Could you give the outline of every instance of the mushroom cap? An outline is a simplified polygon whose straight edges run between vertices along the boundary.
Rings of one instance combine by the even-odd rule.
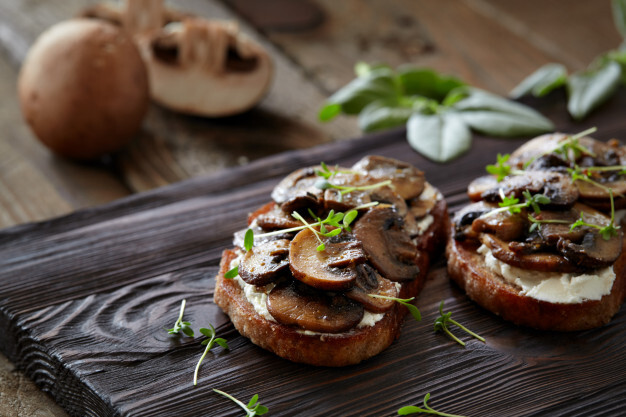
[[[187,18],[182,21],[166,26],[160,30],[135,36],[149,73],[151,95],[154,101],[173,110],[201,116],[217,117],[233,115],[246,111],[259,102],[269,89],[273,74],[273,66],[270,56],[261,46],[236,29],[234,25],[223,22],[194,18]],[[174,59],[162,59],[156,48],[162,38]],[[252,64],[245,68],[237,68],[229,64],[233,55],[238,59],[249,60]]]
[[[119,149],[128,142],[139,129],[149,104],[149,89],[146,68],[136,47],[129,36],[114,25],[101,21],[86,19],[72,19],[57,24],[42,33],[31,48],[21,69],[18,82],[18,91],[23,115],[36,136],[47,146],[58,154],[79,159],[90,159]]]

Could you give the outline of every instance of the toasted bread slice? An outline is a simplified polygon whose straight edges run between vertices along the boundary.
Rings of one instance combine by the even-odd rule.
[[[408,309],[397,303],[384,314],[383,318],[372,325],[353,328],[346,332],[333,334],[308,332],[267,319],[259,314],[246,297],[242,288],[236,280],[224,278],[224,274],[231,268],[231,263],[237,256],[236,250],[226,250],[223,254],[219,274],[216,278],[214,300],[230,318],[236,329],[255,344],[291,361],[319,366],[340,367],[358,363],[379,353],[385,349],[399,336],[403,319]],[[421,273],[413,280],[402,284],[399,294],[399,298],[409,298],[417,296],[424,285],[431,257],[445,240],[449,222],[446,202],[441,198],[430,212],[433,217],[433,222],[418,238],[418,254],[416,262]]]
[[[554,303],[539,300],[523,294],[517,286],[508,282],[502,277],[486,267],[483,255],[477,252],[477,245],[460,242],[452,238],[448,242],[446,249],[449,275],[467,294],[474,301],[486,309],[513,323],[542,330],[565,331],[576,331],[594,328],[607,324],[618,311],[626,296],[626,253],[623,252],[613,265],[613,269],[616,276],[609,294],[605,295],[599,300],[589,300],[577,303]]]

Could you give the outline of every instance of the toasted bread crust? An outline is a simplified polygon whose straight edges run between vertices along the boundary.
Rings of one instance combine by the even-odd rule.
[[[571,304],[545,302],[521,294],[519,289],[485,267],[483,257],[476,252],[476,246],[465,245],[453,239],[449,239],[446,249],[449,275],[467,294],[474,301],[486,309],[513,323],[542,330],[565,331],[574,331],[590,329],[607,324],[614,314],[618,312],[626,295],[626,253],[623,252],[613,266],[616,277],[611,292],[600,299]]]
[[[230,269],[230,263],[237,255],[234,250],[226,250],[223,254],[215,287],[214,300],[230,318],[236,329],[255,344],[291,361],[320,366],[337,367],[356,364],[379,353],[388,347],[399,336],[403,319],[408,309],[396,303],[392,309],[385,313],[384,317],[372,326],[351,329],[350,331],[338,334],[306,334],[293,327],[267,320],[258,314],[247,300],[242,289],[236,281],[224,278],[224,274]],[[431,254],[444,242],[449,220],[445,200],[441,199],[430,213],[434,218],[433,224],[420,236],[418,245],[420,249],[417,260],[420,272],[417,278],[402,285],[399,298],[408,298],[417,296],[425,283]],[[426,247],[430,252],[425,252]]]

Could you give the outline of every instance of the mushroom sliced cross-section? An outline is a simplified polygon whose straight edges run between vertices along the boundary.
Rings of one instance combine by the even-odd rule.
[[[267,307],[270,314],[280,323],[291,326],[296,326],[302,329],[318,332],[329,333],[338,333],[347,331],[356,326],[361,320],[364,314],[363,306],[340,294],[332,295],[323,291],[316,290],[297,281],[280,283],[269,292],[267,300]]]
[[[394,298],[398,296],[398,291],[395,283],[380,276],[377,271],[367,264],[362,264],[357,267],[357,278],[352,288],[345,293],[347,297],[362,304],[366,310],[377,313],[381,313],[386,311],[393,307],[395,301],[390,299],[371,297],[370,294]]]
[[[368,259],[383,277],[393,281],[406,281],[414,279],[420,273],[415,261],[417,256],[417,248],[404,228],[404,218],[391,206],[381,205],[368,210],[354,225],[354,233],[356,237],[362,244]]]
[[[356,265],[366,262],[366,256],[359,242],[355,240],[352,236],[345,233],[331,238],[324,238],[325,250],[317,250],[320,243],[311,229],[304,229],[295,236],[290,245],[289,258],[290,268],[295,278],[315,288],[330,291],[341,291],[349,289],[357,279]]]
[[[320,167],[308,167],[299,169],[291,173],[281,180],[274,188],[271,194],[273,200],[280,205],[282,210],[288,213],[303,208],[310,208],[315,211],[319,205],[323,195],[323,190],[315,185],[320,178],[314,171]]]
[[[424,189],[425,185],[424,173],[416,168],[412,165],[392,158],[374,155],[365,157],[352,166],[352,170],[363,174],[362,182],[371,184],[387,180],[391,180],[392,187],[403,199],[407,200],[419,196]]]
[[[286,239],[279,239],[266,242],[252,247],[244,256],[239,266],[239,275],[246,283],[259,286],[266,285],[278,278],[283,273],[288,271],[289,263],[289,251],[290,241]]]

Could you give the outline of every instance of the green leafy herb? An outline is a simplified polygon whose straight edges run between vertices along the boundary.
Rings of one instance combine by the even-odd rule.
[[[550,204],[550,198],[542,194],[536,194],[532,195],[529,191],[525,190],[522,194],[526,200],[520,204],[519,199],[518,199],[513,196],[504,196],[501,190],[501,197],[502,201],[499,204],[500,208],[490,211],[482,216],[488,216],[507,211],[512,214],[516,214],[521,212],[521,210],[526,208],[531,207],[537,215],[540,211],[539,205]]]
[[[217,389],[213,389],[213,391],[229,399],[234,402],[242,408],[246,413],[246,417],[252,417],[265,414],[269,411],[268,408],[258,403],[258,394],[253,395],[247,405],[243,403],[227,393]]]
[[[477,334],[471,331],[456,321],[451,318],[451,312],[443,314],[443,309],[444,301],[442,300],[440,304],[439,309],[440,316],[435,321],[434,328],[435,332],[442,331],[451,338],[458,343],[463,346],[465,346],[465,343],[455,336],[448,328],[449,324],[453,324],[473,337],[485,343],[485,339]]]
[[[529,221],[532,223],[530,227],[529,232],[533,232],[539,228],[540,224],[569,224],[569,221],[560,219],[539,219],[535,218],[532,214],[529,214],[528,217]]]
[[[383,299],[392,300],[406,307],[416,321],[421,321],[421,314],[419,309],[414,305],[410,303],[416,298],[412,297],[408,299],[403,299],[387,296],[376,294],[368,294],[369,297]]]
[[[194,332],[191,328],[191,323],[186,321],[182,321],[183,316],[186,303],[186,301],[184,298],[181,303],[179,315],[177,320],[173,328],[167,330],[169,334],[177,334],[181,331],[186,335],[190,337],[194,337]]]
[[[423,413],[445,417],[464,417],[462,416],[453,414],[445,413],[437,411],[430,407],[427,403],[430,398],[430,393],[427,393],[424,398],[423,402],[424,408],[422,408],[415,406],[406,406],[401,408],[397,411],[398,415],[408,415],[418,413]]]
[[[228,271],[224,274],[224,278],[228,279],[232,279],[238,276],[238,265]]]
[[[244,239],[244,247],[246,251],[250,251],[252,248],[254,244],[254,234],[252,230],[253,229],[248,229],[245,234]]]
[[[208,338],[201,342],[201,344],[206,346],[205,350],[198,362],[195,369],[194,373],[193,384],[195,387],[197,384],[198,374],[201,364],[210,350],[216,343],[220,346],[225,349],[229,349],[228,345],[226,340],[222,338],[217,338],[216,335],[215,329],[210,323],[208,328],[202,328],[198,331]]]
[[[626,83],[626,54],[623,48],[624,42],[619,49],[609,51],[595,58],[587,69],[568,75],[566,70],[561,64],[548,64],[540,68],[525,79],[511,91],[510,96],[516,98],[529,94],[539,97],[557,88],[566,87],[568,98],[567,108],[569,113],[574,119],[581,120],[606,101],[617,92],[620,83]],[[626,41],[626,2],[622,0],[612,0],[615,27]]]
[[[366,132],[406,125],[408,142],[416,151],[437,162],[445,162],[464,154],[471,146],[471,129],[489,135],[505,137],[543,133],[554,129],[554,125],[539,113],[528,107],[478,89],[469,87],[456,78],[439,74],[431,69],[406,67],[393,70],[385,65],[374,66],[359,62],[355,68],[357,78],[332,95],[320,112],[319,119],[326,122],[340,114],[359,115],[359,126]]]
[[[512,167],[507,163],[510,157],[510,154],[506,154],[502,155],[499,152],[497,155],[497,161],[495,165],[486,165],[486,171],[491,174],[496,175],[498,183],[501,181],[511,173]]]

